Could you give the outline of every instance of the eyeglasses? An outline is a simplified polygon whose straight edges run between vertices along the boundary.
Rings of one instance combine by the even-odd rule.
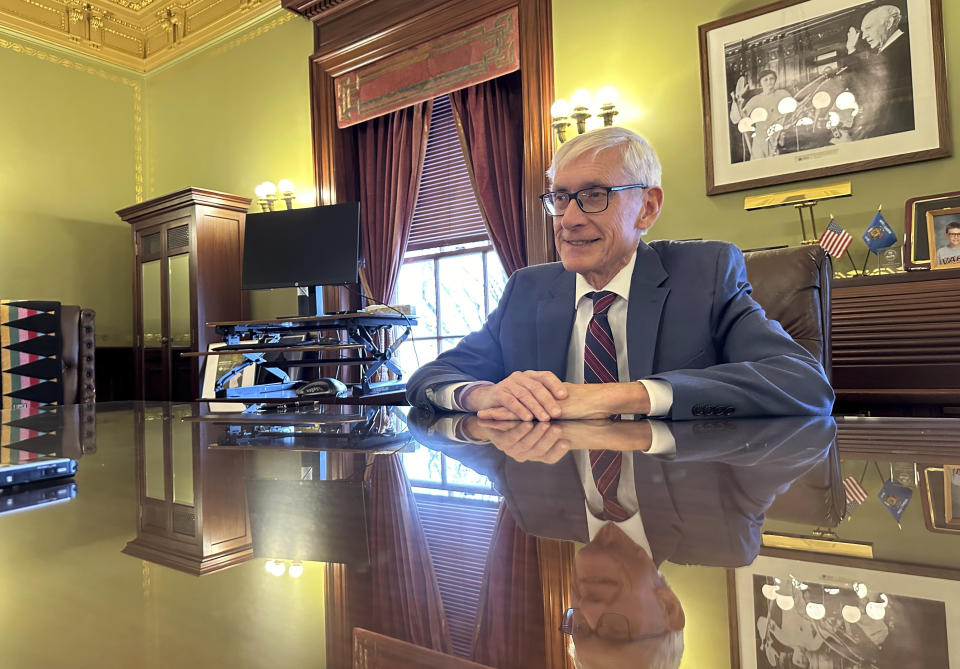
[[[650,186],[642,184],[635,184],[611,187],[597,186],[588,187],[572,193],[563,191],[543,193],[540,197],[547,214],[551,216],[562,216],[572,201],[576,201],[581,210],[585,213],[599,213],[605,211],[609,205],[609,192],[638,188],[645,189]]]
[[[583,613],[579,609],[571,608],[566,610],[562,623],[559,630],[565,634],[572,636],[575,641],[595,636],[607,641],[618,642],[638,641],[665,636],[669,631],[631,636],[629,620],[621,614],[610,612],[605,613],[600,616],[595,630],[590,628]]]

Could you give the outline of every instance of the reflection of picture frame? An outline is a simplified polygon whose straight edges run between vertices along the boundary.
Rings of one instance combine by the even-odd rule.
[[[215,389],[217,380],[234,366],[244,360],[243,354],[226,353],[218,355],[207,355],[204,366],[202,398],[210,399],[227,396],[224,389],[218,393]],[[250,364],[242,372],[233,378],[230,383],[231,387],[246,387],[254,385],[255,379],[256,365]],[[239,402],[209,402],[210,412],[239,412],[244,410],[244,404]],[[215,351],[227,345],[223,343],[209,344],[208,351]],[[255,341],[243,341],[239,344],[251,344]]]
[[[960,525],[960,466],[956,465],[944,465],[945,514],[947,523]]]
[[[699,26],[707,191],[708,195],[950,156],[950,131],[944,59],[941,0],[784,0]],[[888,4],[897,7],[900,21],[881,51],[862,30],[867,13]],[[851,26],[861,33],[848,52],[848,37]],[[775,75],[765,83],[768,71]]]
[[[852,558],[802,555],[795,559],[790,551],[779,551],[783,557],[760,556],[750,566],[728,571],[732,667],[767,669],[782,666],[868,666],[880,669],[898,669],[903,666],[960,668],[960,571]],[[854,583],[866,586],[866,597],[861,599],[854,589]],[[780,605],[768,595],[793,598],[793,608],[787,599]],[[848,620],[843,617],[844,607],[848,607]]]
[[[951,534],[960,534],[960,465],[945,465],[941,467],[925,467],[920,478],[920,492],[923,508],[925,527],[932,532]]]
[[[931,269],[939,269],[960,268],[960,207],[952,207],[932,210],[926,213],[928,245]],[[951,243],[956,243],[955,247],[948,246]],[[949,238],[952,230],[954,239]]]

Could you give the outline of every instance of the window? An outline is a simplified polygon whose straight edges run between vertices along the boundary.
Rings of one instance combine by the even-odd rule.
[[[415,305],[419,323],[413,329],[410,343],[398,347],[398,363],[407,374],[454,346],[466,335],[480,327],[499,300],[506,282],[506,275],[488,237],[470,179],[470,174],[461,147],[449,98],[445,95],[435,99],[427,145],[423,174],[407,249],[398,279],[397,302]]]

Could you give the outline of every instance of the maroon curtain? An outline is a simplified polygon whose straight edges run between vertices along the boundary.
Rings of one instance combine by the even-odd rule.
[[[544,615],[537,539],[520,529],[506,505],[501,506],[488,559],[484,586],[481,592],[472,655],[474,661],[504,669],[521,669],[546,666]]]
[[[357,137],[358,142],[361,213],[361,244],[366,263],[363,275],[366,280],[366,288],[374,299],[387,303],[391,302],[409,234],[423,167],[432,103],[428,101],[368,121],[358,126]]]
[[[523,117],[520,73],[516,72],[450,93],[450,99],[463,134],[464,150],[473,176],[474,186],[493,244],[508,275],[527,264],[524,224],[523,191]]]
[[[371,491],[369,521],[369,532],[371,563],[372,629],[379,633],[445,653],[452,653],[451,643],[429,548],[420,522],[415,500],[399,456],[394,454],[374,456],[370,471]]]

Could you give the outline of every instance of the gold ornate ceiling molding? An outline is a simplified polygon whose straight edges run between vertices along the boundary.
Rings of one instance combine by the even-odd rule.
[[[22,33],[119,66],[145,73],[178,58],[244,24],[278,8],[277,0],[0,0],[0,24]]]

